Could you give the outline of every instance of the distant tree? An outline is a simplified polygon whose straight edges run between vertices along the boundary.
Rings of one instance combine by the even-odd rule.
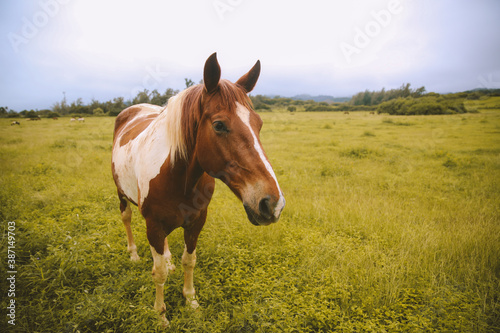
[[[385,93],[385,88],[381,88],[383,89],[380,91],[374,92],[372,95],[371,101],[371,105],[377,105],[383,102],[384,101]]]
[[[104,111],[110,116],[116,116],[123,110],[127,107],[127,106],[124,101],[124,97],[118,97],[116,98],[115,98],[111,101],[106,102],[105,110]],[[138,103],[133,103],[136,104]]]
[[[144,90],[138,93],[136,97],[132,100],[132,104],[150,103],[150,94],[148,90],[146,89],[144,89]]]
[[[38,117],[37,113],[33,110],[29,110],[31,111],[27,111],[24,116],[27,118],[34,118]]]
[[[368,106],[372,105],[375,106],[387,101],[399,98],[404,98],[411,97],[418,98],[424,96],[426,90],[423,86],[417,89],[412,89],[410,83],[406,83],[401,85],[401,87],[397,89],[393,89],[386,91],[384,87],[381,91],[373,91],[365,90],[364,92],[360,92],[354,95],[351,99],[349,103],[352,105],[361,106],[361,105]]]
[[[412,97],[417,97],[417,98],[422,96],[425,95],[426,89],[424,86],[421,87],[412,92]]]
[[[105,107],[105,103],[102,103],[97,100],[93,98],[92,99],[90,104],[88,104],[88,109],[93,111],[93,110],[97,108],[101,108],[105,114],[106,112]]]
[[[8,113],[7,117],[10,118],[12,118],[19,117],[19,114],[13,110],[10,110]]]
[[[169,99],[174,96],[178,93],[178,90],[175,90],[171,88],[167,88],[164,94],[160,94],[157,90],[153,90],[151,94],[151,96],[150,103],[156,105],[162,106],[166,105]]]
[[[296,111],[296,107],[294,106],[290,106],[286,109],[290,112],[295,112]]]
[[[8,107],[0,107],[0,117],[6,117],[8,115],[9,109]]]
[[[69,108],[70,109],[67,103],[66,97],[64,93],[64,96],[61,102],[56,102],[52,107],[52,111],[55,112],[56,112],[62,115],[68,114],[70,112]]]
[[[184,79],[185,81],[186,88],[188,88],[194,85],[195,83],[190,79],[186,78]]]
[[[175,90],[171,88],[168,88],[163,95],[166,101],[165,103],[172,97],[178,94],[180,92],[177,90]]]
[[[70,106],[69,107],[69,113],[74,114],[89,114],[92,112],[91,111],[88,106],[84,105],[82,98],[78,98],[76,101],[72,102]]]
[[[37,115],[43,117],[48,117],[48,116],[52,111],[48,109],[45,109],[37,111]]]
[[[46,117],[50,119],[51,118],[57,118],[61,116],[58,113],[54,112],[50,112],[46,114]]]
[[[366,90],[363,95],[362,101],[362,105],[371,105],[372,103],[372,93],[371,93],[367,90]]]
[[[410,88],[411,84],[409,83],[405,83],[407,84],[403,84],[400,89],[400,97],[409,97],[411,94],[411,90]]]
[[[152,91],[151,94],[150,102],[151,104],[160,105],[164,104],[163,99],[160,93],[156,89]]]

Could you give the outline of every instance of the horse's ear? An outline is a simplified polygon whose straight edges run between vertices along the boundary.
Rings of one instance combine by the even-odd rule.
[[[249,72],[242,76],[242,77],[235,83],[239,85],[248,93],[252,91],[259,77],[261,68],[260,61],[259,59]]]
[[[207,60],[205,64],[204,71],[204,76],[203,78],[206,91],[210,93],[214,92],[218,85],[220,78],[221,74],[221,70],[219,64],[217,60],[216,53],[213,53]]]

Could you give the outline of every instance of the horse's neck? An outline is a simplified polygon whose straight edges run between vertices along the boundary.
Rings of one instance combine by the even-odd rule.
[[[138,185],[140,189],[140,202],[142,203],[144,199],[149,193],[151,180],[157,177],[166,163],[170,163],[169,158],[172,148],[172,144],[166,131],[166,125],[168,120],[165,114],[168,110],[163,110],[134,141],[132,149],[133,152],[135,169]]]
[[[162,166],[166,163],[170,163],[166,169],[169,170],[164,181],[168,182],[173,180],[176,182],[181,178],[184,184],[182,185],[183,194],[188,194],[192,192],[204,172],[199,164],[193,151],[188,151],[182,135],[181,123],[182,109],[182,100],[183,96],[182,93],[170,99],[168,105],[151,123],[143,132],[139,141],[141,160],[148,161],[146,166],[150,179],[160,173]]]

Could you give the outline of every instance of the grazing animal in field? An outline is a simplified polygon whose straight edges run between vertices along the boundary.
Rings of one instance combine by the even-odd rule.
[[[72,118],[71,117],[70,122],[74,122],[77,120],[74,118]]]
[[[350,112],[346,111],[343,113],[348,115],[349,113]]]
[[[375,113],[376,112],[372,111],[371,110],[370,115],[375,115]]]
[[[78,117],[78,122],[85,122],[85,119],[81,117],[79,119]]]
[[[13,121],[12,123],[11,121],[11,126],[16,125],[20,125],[20,122],[18,121]]]
[[[55,120],[58,120],[58,117],[54,117],[51,119]]]
[[[112,158],[112,173],[117,187],[122,219],[126,230],[129,251],[132,260],[139,260],[131,229],[131,212],[130,203],[137,205],[146,222],[147,235],[154,263],[152,273],[156,291],[155,308],[165,323],[164,284],[170,271],[174,269],[166,236],[179,226],[184,229],[185,246],[182,261],[184,272],[183,294],[188,305],[198,308],[193,281],[193,272],[196,261],[196,250],[197,240],[206,219],[208,206],[214,190],[216,177],[225,183],[242,202],[248,218],[253,225],[268,225],[277,221],[285,205],[285,200],[272,167],[266,156],[259,138],[262,120],[252,108],[251,102],[247,95],[254,88],[260,73],[260,61],[235,83],[220,79],[221,71],[215,53],[207,59],[204,68],[204,83],[188,88],[170,99],[166,107],[143,104],[132,106],[122,111],[117,117],[115,124]]]

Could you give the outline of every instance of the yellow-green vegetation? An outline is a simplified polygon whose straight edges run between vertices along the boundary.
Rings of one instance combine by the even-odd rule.
[[[266,227],[255,227],[248,222],[242,205],[220,181],[198,244],[195,282],[201,310],[188,310],[182,295],[182,229],[168,236],[177,269],[165,283],[169,332],[491,332],[500,330],[500,110],[482,108],[487,101],[472,101],[480,113],[433,116],[397,116],[332,112],[262,112],[264,123],[261,138],[288,201],[279,223]],[[110,170],[113,118],[87,118],[85,123],[70,122],[68,118],[28,122],[21,120],[21,126],[9,126],[11,120],[0,120],[0,191],[2,231],[2,275],[7,255],[7,221],[16,222],[16,330],[23,332],[161,332],[153,307],[154,289],[151,277],[152,262],[145,234],[144,221],[134,209],[133,227],[142,261],[132,264],[126,251],[126,240]],[[1,277],[2,292],[7,288],[6,276]],[[8,299],[2,296],[0,305],[5,310]],[[8,326],[4,316],[0,326]]]

